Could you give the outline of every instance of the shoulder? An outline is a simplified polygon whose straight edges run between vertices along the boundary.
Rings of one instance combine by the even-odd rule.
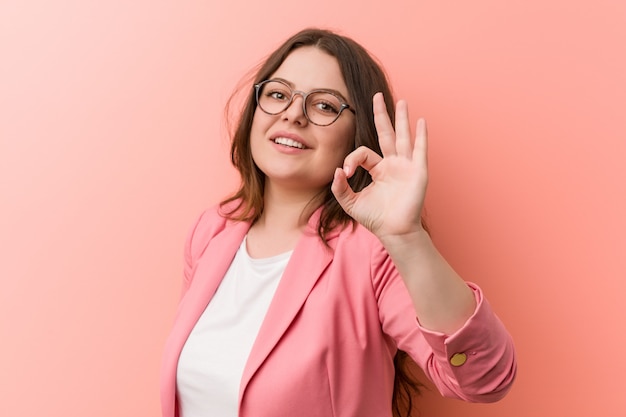
[[[336,257],[340,257],[347,263],[354,267],[357,266],[362,269],[367,268],[373,286],[378,296],[380,290],[400,278],[396,267],[387,251],[377,236],[358,223],[356,226],[343,229],[339,235],[339,240],[337,247],[341,249],[336,252]]]
[[[338,242],[338,245],[349,245],[350,247],[363,249],[367,248],[378,251],[383,250],[384,252],[384,247],[378,238],[371,232],[359,223],[354,224],[348,224],[336,233],[336,238]]]
[[[229,206],[224,207],[218,204],[207,209],[200,214],[189,232],[186,247],[186,251],[191,258],[197,258],[201,256],[209,241],[217,235],[228,229],[234,222],[226,217],[225,212],[228,212]]]
[[[389,255],[384,247],[378,237],[363,226],[357,223],[348,225],[339,231],[336,237],[335,252],[335,256],[348,258],[362,264],[369,264],[373,269],[385,263],[389,262]]]
[[[195,239],[200,238],[204,235],[209,234],[214,234],[220,231],[225,226],[227,219],[222,214],[219,205],[216,205],[205,210],[199,215],[192,228],[190,237]]]

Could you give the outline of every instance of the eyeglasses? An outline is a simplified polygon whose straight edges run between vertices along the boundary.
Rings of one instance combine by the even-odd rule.
[[[355,114],[354,110],[347,104],[337,94],[327,90],[314,90],[307,93],[300,91],[294,90],[287,84],[280,80],[266,80],[254,85],[256,92],[256,102],[260,109],[267,114],[274,115],[280,114],[288,108],[298,94],[302,96],[303,112],[308,121],[315,125],[322,126],[327,126],[333,123],[337,120],[344,110],[348,110]]]

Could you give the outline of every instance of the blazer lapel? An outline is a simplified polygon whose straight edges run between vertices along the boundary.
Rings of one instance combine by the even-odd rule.
[[[193,328],[213,296],[231,264],[238,249],[250,226],[248,222],[236,222],[214,237],[209,243],[203,254],[198,261],[191,286],[182,301],[185,308],[181,313],[183,322],[187,324],[187,336]]]
[[[244,370],[240,387],[240,403],[249,382],[286,331],[306,300],[313,287],[333,258],[333,250],[325,245],[318,236],[315,229],[319,215],[319,211],[312,216],[308,226],[296,246],[275,293],[253,346]]]
[[[228,269],[242,241],[250,226],[248,222],[238,222],[227,227],[210,241],[204,253],[198,261],[191,286],[181,301],[174,325],[166,346],[168,352],[167,359],[168,363],[164,364],[168,379],[175,382],[176,376],[176,369],[179,357],[186,340],[214,294]]]

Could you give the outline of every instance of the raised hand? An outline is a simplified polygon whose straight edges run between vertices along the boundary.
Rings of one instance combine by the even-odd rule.
[[[331,189],[340,204],[348,214],[375,234],[381,239],[394,236],[400,236],[422,231],[421,216],[427,183],[427,134],[425,121],[421,118],[417,124],[415,140],[411,139],[407,103],[400,100],[396,106],[396,116],[395,131],[387,112],[382,94],[378,92],[373,99],[374,118],[383,158],[367,147],[360,147],[348,155],[344,161],[343,169],[337,168]],[[359,165],[369,172],[373,182],[361,191],[356,193],[350,188],[347,179],[352,176]]]
[[[345,211],[375,234],[382,242],[392,259],[404,281],[412,299],[419,322],[425,328],[451,335],[463,325],[475,310],[476,302],[471,290],[439,253],[421,224],[421,215],[427,183],[427,134],[424,120],[418,120],[415,139],[411,139],[407,105],[404,101],[397,102],[395,131],[387,113],[382,94],[378,93],[373,98],[375,122],[383,157],[364,147],[358,148],[345,158],[343,169],[336,170],[331,190]],[[355,193],[346,182],[359,165],[371,174],[373,182],[360,192]]]

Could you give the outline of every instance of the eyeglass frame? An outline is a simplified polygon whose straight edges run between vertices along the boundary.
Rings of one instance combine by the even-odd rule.
[[[306,92],[294,89],[284,81],[279,79],[268,79],[255,84],[254,83],[256,104],[264,113],[271,115],[277,115],[287,110],[292,103],[296,95],[300,95],[302,98],[302,109],[307,121],[317,126],[325,127],[331,125],[337,121],[343,112],[346,109],[356,115],[355,110],[348,104],[343,101],[344,99],[332,91],[323,89],[317,89]],[[329,124],[321,124],[313,122],[309,116],[306,107],[306,103],[307,97],[315,93],[322,93],[331,94],[339,100],[340,104],[340,109],[339,109],[336,117]],[[261,88],[263,85],[270,82],[277,82],[285,86],[291,91],[291,96],[284,109],[276,113],[272,113],[265,110],[259,103]]]

